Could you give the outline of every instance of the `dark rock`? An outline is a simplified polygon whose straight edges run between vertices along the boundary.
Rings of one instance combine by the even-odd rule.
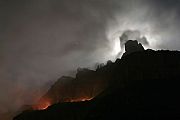
[[[109,87],[99,94],[94,99],[90,101],[70,103],[60,103],[50,106],[48,109],[39,111],[27,111],[15,117],[14,120],[60,120],[98,120],[108,120],[113,119],[130,120],[134,119],[141,120],[168,119],[172,120],[176,119],[180,119],[180,93],[179,95],[180,89],[180,60],[180,52],[176,51],[160,51],[147,50],[140,52],[136,52],[120,59],[116,60],[116,63],[105,65],[92,73],[100,77],[96,80],[101,79],[107,79],[109,82]],[[83,74],[83,78],[79,77],[83,80],[85,76],[88,77],[90,76]]]
[[[48,102],[51,104],[57,103],[60,102],[66,102],[79,101],[83,100],[90,99],[97,95],[105,89],[107,83],[105,81],[103,77],[99,78],[99,76],[95,71],[87,69],[88,68],[78,68],[76,76],[76,78],[68,77],[69,76],[64,76],[58,79],[51,87],[46,93],[45,95],[41,97],[41,98],[35,106],[35,108],[42,105],[44,102]]]
[[[125,53],[122,55],[125,56],[132,53],[137,52],[144,51],[144,48],[140,42],[139,44],[137,40],[128,40],[125,44]]]

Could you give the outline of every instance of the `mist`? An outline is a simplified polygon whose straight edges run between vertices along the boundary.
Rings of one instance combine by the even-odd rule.
[[[180,16],[180,1],[178,0],[114,0],[60,0],[62,1],[54,0],[20,0],[16,1],[2,0],[0,2],[0,73],[0,111],[8,111],[17,109],[23,105],[34,103],[57,79],[63,75],[74,75],[77,68],[82,67],[92,68],[97,63],[103,63],[109,60],[115,60],[118,53],[124,50],[120,46],[120,36],[127,31],[138,31],[138,38],[142,38],[145,37],[146,44],[146,48],[161,49],[180,50],[180,33],[180,22],[179,24]]]

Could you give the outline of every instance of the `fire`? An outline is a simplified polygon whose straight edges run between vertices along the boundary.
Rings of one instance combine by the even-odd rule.
[[[49,102],[45,102],[43,103],[37,107],[39,108],[37,109],[43,110],[48,108],[51,104]]]
[[[48,108],[51,104],[49,101],[40,101],[42,102],[38,104],[33,106],[33,109],[36,110],[44,110]]]
[[[50,100],[45,99],[47,100],[42,100],[37,104],[32,106],[33,110],[43,110],[47,109],[51,104],[52,106],[52,102],[50,102]],[[65,102],[76,102],[87,101],[91,101],[89,100],[93,99],[93,97],[82,97],[80,98],[76,98],[64,101]]]
[[[85,101],[89,101],[93,99],[92,97],[82,97],[84,98],[79,98],[70,100],[69,102],[78,102]]]

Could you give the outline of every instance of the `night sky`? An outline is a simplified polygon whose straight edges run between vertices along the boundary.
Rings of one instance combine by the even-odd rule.
[[[129,39],[140,39],[145,36],[147,44],[145,44],[145,48],[161,49],[180,50],[180,0],[0,0],[0,112],[2,111],[13,110],[25,104],[30,104],[36,101],[48,88],[58,78],[63,75],[73,75],[78,67],[86,67],[93,68],[98,63],[105,62],[108,60],[115,60],[121,49],[119,38],[124,32],[128,34]]]

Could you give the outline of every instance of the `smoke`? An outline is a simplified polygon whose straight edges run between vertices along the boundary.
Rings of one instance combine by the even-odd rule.
[[[179,40],[180,36],[179,11],[180,2],[177,0],[150,0],[152,1],[144,0],[75,0],[77,1],[69,0],[30,0],[32,1],[24,0],[12,1],[2,0],[0,2],[0,67],[0,111],[5,111],[15,109],[24,104],[30,104],[36,101],[50,86],[56,79],[63,75],[68,75],[73,73],[71,71],[75,70],[79,67],[87,67],[91,68],[97,62],[102,63],[110,59],[114,59],[121,49],[120,45],[127,40],[125,36],[129,39],[138,39],[138,41],[152,48],[159,49],[180,49]],[[119,43],[119,38],[121,35],[121,43]]]

